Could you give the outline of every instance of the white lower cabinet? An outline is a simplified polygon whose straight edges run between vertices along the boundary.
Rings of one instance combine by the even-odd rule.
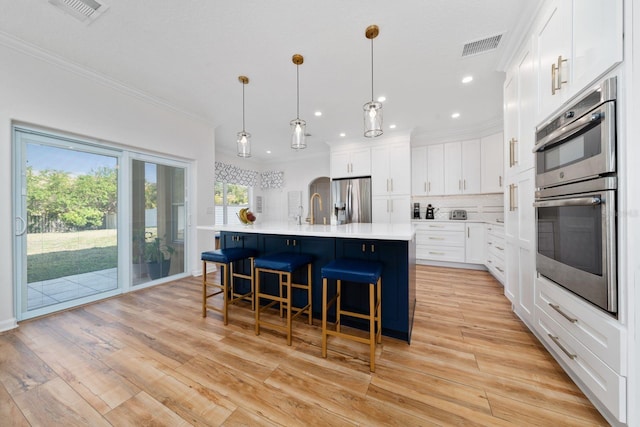
[[[627,352],[626,345],[627,340],[625,330],[615,319],[573,295],[556,284],[539,276],[536,280],[535,330],[551,352],[562,365],[578,378],[617,420],[624,423],[626,419],[626,365],[624,358]]]
[[[449,222],[429,222],[431,223],[418,224],[416,228],[416,259],[449,262],[454,262],[465,263],[465,223]]]
[[[486,232],[484,223],[466,223],[465,226],[466,231],[465,254],[465,263],[481,264],[485,265],[487,261],[486,240]]]
[[[487,258],[486,265],[490,273],[499,281],[504,285],[505,283],[505,252],[506,250],[504,232],[504,226],[500,224],[487,224],[486,229],[486,248]]]
[[[372,223],[408,223],[410,220],[409,214],[410,210],[410,195],[404,196],[375,196],[372,200]]]

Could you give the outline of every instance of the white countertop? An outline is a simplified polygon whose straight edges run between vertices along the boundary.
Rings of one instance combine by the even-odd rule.
[[[492,220],[484,219],[474,219],[460,220],[438,219],[431,220],[421,219],[413,219],[412,222],[414,224],[421,224],[438,222],[441,223],[482,223],[491,224],[504,225],[504,221],[496,219]]]
[[[398,224],[370,223],[355,223],[339,225],[312,225],[308,224],[298,225],[288,222],[274,222],[258,223],[260,222],[249,225],[229,225],[197,226],[197,229],[205,230],[239,232],[246,233],[288,235],[322,237],[368,239],[411,241],[415,236],[415,226],[411,223]]]

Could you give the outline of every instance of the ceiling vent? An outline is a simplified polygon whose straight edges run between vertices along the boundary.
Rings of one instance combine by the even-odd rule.
[[[109,6],[101,2],[93,0],[48,0],[50,4],[55,6],[64,12],[87,24],[91,23],[107,10]]]
[[[488,52],[496,49],[498,46],[502,37],[502,34],[489,37],[479,40],[471,42],[465,44],[463,48],[462,57],[466,57]]]

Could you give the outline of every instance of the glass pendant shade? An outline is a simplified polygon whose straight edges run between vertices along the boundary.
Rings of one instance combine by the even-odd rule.
[[[364,121],[364,137],[376,137],[382,135],[383,131],[382,129],[383,123],[382,104],[379,102],[372,101],[367,103],[363,105]]]
[[[303,64],[304,60],[303,56],[299,54],[293,54],[292,61],[296,66],[296,106],[297,114],[296,118],[290,122],[291,132],[291,148],[297,150],[306,148],[306,122],[299,118],[299,65]]]
[[[290,121],[291,131],[291,149],[302,149],[306,148],[306,122],[298,118]]]
[[[238,132],[237,137],[238,135],[237,142],[237,155],[240,157],[251,157],[251,134],[244,131]]]

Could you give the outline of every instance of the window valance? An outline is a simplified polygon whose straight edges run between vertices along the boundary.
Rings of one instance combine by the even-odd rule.
[[[284,171],[266,171],[261,173],[261,189],[274,189],[282,188],[284,181]]]
[[[244,169],[231,165],[220,162],[215,162],[215,173],[216,181],[226,182],[233,184],[243,185],[251,187],[255,187],[257,182],[258,172]]]

